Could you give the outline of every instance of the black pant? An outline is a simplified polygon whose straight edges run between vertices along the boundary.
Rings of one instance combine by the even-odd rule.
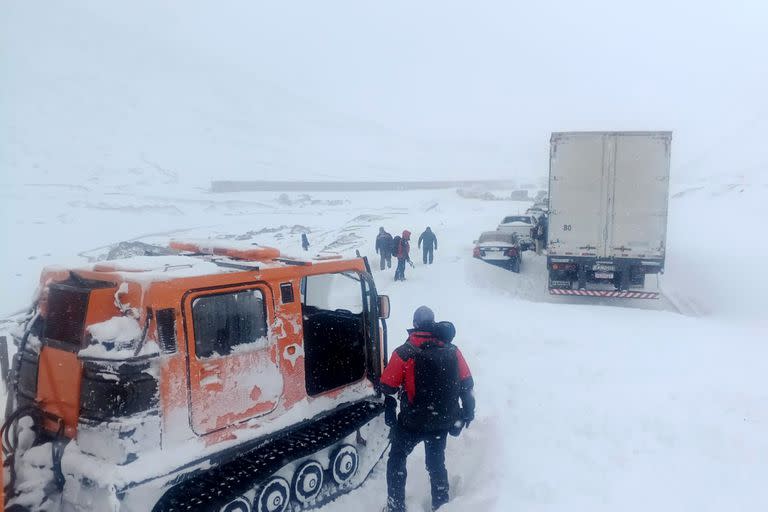
[[[398,262],[395,274],[395,280],[405,280],[405,273],[406,259],[404,258],[398,258]]]
[[[389,253],[381,252],[380,255],[381,260],[380,261],[380,270],[384,270],[386,265],[387,268],[391,268],[391,254]]]
[[[430,247],[424,246],[423,251],[423,262],[425,265],[428,264],[432,264],[433,262],[433,257],[434,251],[432,247]]]
[[[405,489],[407,477],[406,460],[417,444],[424,441],[426,460],[426,468],[430,477],[433,511],[449,501],[449,487],[448,476],[445,464],[445,452],[447,440],[447,432],[442,432],[425,434],[406,431],[402,427],[396,426],[391,429],[391,447],[387,467],[388,505],[388,512],[405,512]]]

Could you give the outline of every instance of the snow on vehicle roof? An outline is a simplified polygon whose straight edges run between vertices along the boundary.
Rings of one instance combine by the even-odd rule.
[[[512,222],[505,222],[501,224],[500,225],[500,226],[505,227],[516,227],[531,228],[532,224],[533,223],[529,223],[521,221],[516,221]]]
[[[250,268],[255,271],[286,266],[284,262],[272,261],[245,261],[216,256],[198,256],[172,255],[170,256],[137,256],[124,259],[97,262],[82,268],[83,270],[116,274],[125,280],[145,283],[236,272],[241,272]]]
[[[95,263],[84,269],[99,272],[107,272],[121,274],[127,279],[134,280],[140,276],[141,280],[149,279],[154,280],[167,280],[186,277],[192,277],[230,272],[234,269],[222,267],[210,261],[195,257],[178,255],[170,256],[137,256],[124,259],[104,261]]]
[[[479,240],[480,243],[494,241],[512,243],[516,238],[516,234],[512,232],[489,231],[481,233]]]
[[[255,272],[271,269],[283,268],[289,265],[321,265],[327,260],[337,261],[345,258],[341,255],[327,255],[317,258],[312,261],[284,256],[280,256],[275,259],[257,260],[244,259],[215,254],[180,254],[178,255],[134,256],[128,258],[95,262],[72,270],[115,274],[124,280],[148,284],[152,282],[168,281],[175,279],[240,272],[251,270]],[[46,271],[60,272],[70,270],[59,266],[49,266]],[[221,243],[221,249],[233,247]]]
[[[516,215],[514,216],[508,216],[503,219],[501,223],[504,224],[520,223],[531,224],[533,221],[531,215]]]
[[[251,250],[259,248],[268,248],[265,246],[248,240],[222,239],[217,239],[193,238],[191,239],[184,238],[180,239],[171,239],[169,244],[179,243],[189,245],[194,245],[208,249],[223,249],[246,250]]]

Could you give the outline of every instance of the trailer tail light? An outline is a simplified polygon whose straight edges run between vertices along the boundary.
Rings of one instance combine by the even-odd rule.
[[[577,266],[576,264],[570,263],[553,263],[551,266],[552,270],[567,271],[569,271],[576,270]]]

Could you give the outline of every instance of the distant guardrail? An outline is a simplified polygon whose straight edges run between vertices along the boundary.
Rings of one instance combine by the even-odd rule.
[[[427,181],[273,181],[245,180],[239,181],[217,180],[211,182],[211,192],[220,193],[251,191],[295,192],[376,191],[421,190],[477,187],[500,188],[515,188],[516,183],[506,180],[449,180]]]

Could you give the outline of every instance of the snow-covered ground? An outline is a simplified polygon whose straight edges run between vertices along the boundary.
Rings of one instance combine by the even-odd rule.
[[[408,269],[406,283],[394,283],[391,271],[374,271],[379,291],[391,296],[390,348],[403,341],[414,308],[425,303],[458,327],[457,339],[475,375],[479,417],[466,433],[449,441],[448,460],[453,499],[445,511],[488,510],[560,511],[735,510],[767,510],[768,426],[768,377],[765,371],[768,331],[763,290],[768,288],[768,278],[758,258],[768,250],[761,224],[768,216],[768,186],[764,183],[675,185],[671,199],[668,267],[659,284],[667,298],[654,302],[554,300],[546,295],[544,258],[526,252],[520,276],[471,258],[473,240],[505,215],[525,211],[526,203],[464,199],[454,191],[289,195],[262,193],[216,194],[171,183],[160,173],[143,175],[135,184],[87,183],[77,186],[8,186],[2,191],[3,281],[0,310],[8,314],[27,305],[43,264],[73,264],[106,255],[110,245],[127,239],[163,244],[171,238],[219,237],[245,239],[276,246],[291,254],[301,254],[299,232],[308,229],[312,252],[331,250],[368,255],[377,269],[372,242],[380,225],[394,233],[407,228],[417,235],[429,224],[440,239],[435,265]],[[386,496],[382,463],[364,487],[325,507],[328,512],[379,510]],[[409,461],[408,504],[413,512],[429,511],[429,487],[419,448]]]
[[[441,242],[434,266],[409,269],[406,283],[393,283],[391,271],[375,273],[379,290],[392,296],[391,348],[403,339],[414,308],[424,303],[457,325],[459,343],[476,376],[478,419],[459,439],[450,439],[448,459],[453,499],[444,512],[473,510],[566,511],[768,511],[768,411],[768,316],[765,221],[768,217],[768,117],[765,15],[762,2],[678,3],[653,0],[622,5],[612,0],[577,2],[389,2],[377,4],[325,1],[295,5],[284,2],[158,2],[154,0],[41,2],[10,0],[0,10],[0,332],[9,325],[3,319],[29,304],[44,264],[74,265],[104,257],[117,242],[133,240],[164,244],[171,238],[234,238],[278,246],[288,254],[301,254],[299,234],[307,229],[313,250],[372,253],[377,227],[419,233],[430,224]],[[674,132],[667,271],[657,284],[664,298],[650,302],[548,297],[543,257],[525,254],[520,276],[472,259],[472,241],[506,215],[524,212],[528,204],[470,199],[451,191],[297,194],[246,193],[210,194],[204,188],[210,179],[369,180],[500,178],[540,184],[545,180],[550,131],[671,128]],[[326,512],[379,510],[386,497],[382,464],[365,486],[326,507]],[[423,456],[417,451],[410,459],[408,496],[411,512],[430,510]]]

